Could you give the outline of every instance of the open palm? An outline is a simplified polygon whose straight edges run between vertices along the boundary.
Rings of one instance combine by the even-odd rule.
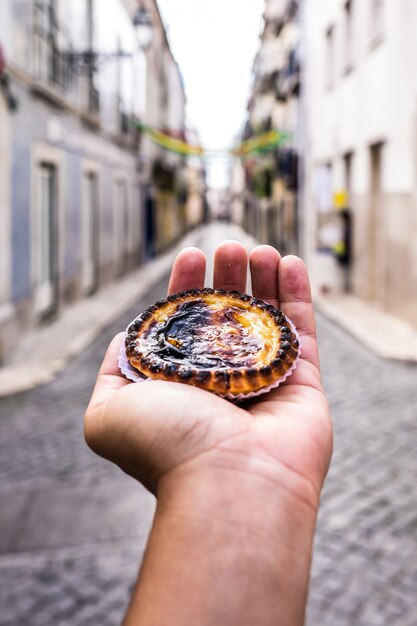
[[[104,360],[91,401],[86,413],[85,428],[87,442],[99,454],[118,464],[122,469],[142,482],[148,488],[157,494],[164,477],[195,475],[207,468],[231,472],[246,472],[258,475],[315,508],[331,456],[332,433],[330,416],[320,377],[313,308],[307,271],[300,258],[289,256],[281,258],[276,250],[268,246],[257,246],[249,257],[253,295],[278,307],[293,321],[300,335],[302,350],[301,359],[295,371],[287,381],[278,388],[239,407],[206,391],[184,384],[156,381],[139,384],[128,382],[117,369],[117,356],[124,334],[118,335],[111,344]],[[245,291],[248,257],[245,248],[237,242],[228,241],[219,246],[215,254],[213,288]],[[188,248],[179,254],[174,264],[169,285],[169,293],[204,287],[205,258],[202,252],[194,248]]]

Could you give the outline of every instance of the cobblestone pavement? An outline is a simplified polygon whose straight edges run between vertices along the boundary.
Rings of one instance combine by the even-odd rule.
[[[135,308],[128,312],[83,353],[73,360],[61,375],[48,385],[0,401],[0,579],[0,626],[116,626],[121,622],[138,568],[148,532],[154,507],[153,499],[118,469],[93,454],[83,441],[83,415],[91,393],[97,370],[110,339],[146,306],[163,296],[166,286],[164,281]],[[17,518],[19,524],[10,523]]]
[[[121,472],[91,453],[82,440],[82,419],[98,367],[109,339],[132,319],[137,312],[163,295],[165,280],[97,340],[90,348],[73,360],[56,380],[45,386],[0,401],[0,626],[88,626],[119,625],[136,575],[153,512],[154,500]],[[318,321],[323,372],[335,423],[335,452],[322,500],[315,547],[307,626],[417,626],[417,491],[417,367],[380,360],[321,316]]]
[[[322,499],[315,547],[307,626],[417,626],[417,620],[417,390],[417,366],[381,360],[365,350],[354,340],[324,319],[319,319],[319,341],[325,385],[332,408],[335,430],[334,456]]]

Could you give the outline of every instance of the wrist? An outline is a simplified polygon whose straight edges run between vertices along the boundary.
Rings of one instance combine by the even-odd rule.
[[[146,571],[156,573],[161,555],[158,549],[165,541],[167,566],[158,573],[161,578],[165,575],[175,590],[170,610],[184,614],[183,623],[191,623],[191,617],[199,612],[203,598],[204,612],[218,615],[217,623],[243,626],[255,624],[270,626],[279,622],[283,626],[297,626],[303,624],[311,561],[312,547],[317,509],[264,475],[254,475],[205,466],[193,469],[193,473],[178,471],[164,477],[159,483],[157,511],[142,577],[142,593],[153,593]],[[188,579],[187,588],[194,588],[194,596],[181,596],[181,589],[174,581]]]
[[[315,519],[318,510],[321,486],[318,481],[311,480],[294,469],[276,461],[271,462],[257,454],[252,455],[248,452],[226,452],[215,450],[176,467],[162,476],[158,482],[157,497],[161,504],[167,505],[174,502],[181,503],[185,510],[189,507],[202,516],[217,508],[219,514],[237,515],[241,508],[251,506],[254,511],[270,511],[287,509],[303,511],[306,518]]]
[[[159,484],[157,495],[159,513],[179,519],[184,524],[193,524],[203,527],[215,524],[219,527],[223,527],[225,535],[230,533],[231,540],[238,542],[251,534],[257,537],[256,543],[258,547],[282,546],[288,552],[301,555],[309,561],[319,502],[319,496],[309,482],[285,468],[273,469],[246,468],[217,465],[202,465],[195,463],[186,468],[178,468],[173,472],[163,477]]]

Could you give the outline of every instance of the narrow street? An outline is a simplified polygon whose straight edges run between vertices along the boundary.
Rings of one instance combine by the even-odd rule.
[[[417,626],[417,152],[415,148],[417,87],[417,2],[333,0],[182,1],[180,6],[171,0],[76,0],[0,0],[0,626],[120,626],[145,552],[155,510],[155,498],[118,468],[96,456],[84,442],[83,419],[108,342],[149,305],[164,297],[175,256],[182,247],[199,246],[207,255],[206,287],[212,284],[214,250],[224,239],[237,239],[250,249],[258,242],[278,248],[283,255],[302,254],[308,267],[315,303],[323,378],[334,420],[334,452],[318,515],[305,626]],[[248,601],[257,616],[282,608],[273,593],[262,603]],[[258,622],[240,601],[230,604],[235,620]],[[162,626],[173,626],[167,592],[160,600]],[[219,565],[235,581],[227,549],[218,554]],[[220,600],[206,611],[207,621],[221,621],[217,609],[228,604]],[[263,580],[265,590],[275,577],[256,576],[251,565],[249,583]],[[188,561],[194,574],[201,563],[173,558],[182,573]],[[305,584],[290,599],[304,608]],[[233,328],[226,341],[238,345],[241,337]],[[260,550],[255,531],[250,537],[257,555]],[[257,345],[245,335],[241,345]],[[287,569],[281,580],[291,582]]]
[[[85,445],[82,432],[83,415],[102,356],[111,337],[126,326],[135,315],[166,292],[167,275],[131,310],[124,314],[86,350],[77,356],[52,383],[0,401],[0,626],[117,626],[121,621],[138,568],[154,510],[153,498],[115,467],[96,457]],[[335,326],[319,315],[318,325],[323,373],[335,421],[335,451],[322,502],[317,531],[307,626],[414,626],[417,622],[415,592],[417,585],[417,497],[415,486],[417,471],[417,366],[380,360]],[[227,235],[227,226],[220,226],[216,233]]]

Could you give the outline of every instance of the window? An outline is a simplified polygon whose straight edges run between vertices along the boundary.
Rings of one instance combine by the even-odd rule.
[[[57,25],[56,22],[56,0],[39,0],[34,4],[35,16],[35,22],[38,29],[38,33],[45,39],[55,39]]]
[[[35,256],[34,261],[35,307],[37,313],[44,315],[54,310],[56,305],[57,256],[56,252],[57,244],[57,222],[56,217],[57,197],[56,170],[55,166],[47,163],[41,163],[36,166],[35,177],[34,233]]]
[[[334,68],[335,40],[335,29],[333,25],[326,32],[326,61],[325,65],[326,69],[326,85],[327,89],[332,89],[334,82]]]
[[[67,49],[62,47],[63,32],[60,29],[57,14],[57,4],[56,0],[37,0],[34,4],[33,37],[33,49],[34,53],[33,64],[35,76],[38,80],[63,90],[69,90],[73,87],[74,77],[74,67],[70,60],[70,56]]]
[[[371,4],[370,23],[370,31],[371,45],[374,46],[379,44],[383,38],[384,34],[385,5],[385,0],[370,0]]]
[[[353,0],[347,0],[344,7],[344,71],[348,72],[352,69],[352,65],[353,57],[352,59],[353,36]]]

